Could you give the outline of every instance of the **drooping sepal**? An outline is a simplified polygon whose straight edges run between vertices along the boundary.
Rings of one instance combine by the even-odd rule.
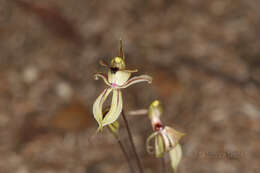
[[[177,171],[177,168],[181,160],[182,156],[182,149],[180,144],[177,144],[175,148],[172,149],[169,153],[170,158],[171,162],[171,166],[173,169],[174,173],[178,172]]]
[[[168,137],[167,138],[169,139],[170,143],[170,147],[173,148],[174,148],[182,137],[185,136],[185,133],[180,132],[168,126],[166,126],[165,129],[166,132],[164,133],[167,134]]]
[[[146,143],[146,149],[149,154],[154,154],[155,150],[154,152],[155,149],[154,146],[151,145],[152,140],[157,136],[159,132],[155,132],[153,133],[147,138]]]
[[[156,135],[155,142],[155,157],[160,158],[158,157],[162,157],[165,151],[165,142],[162,135],[160,133],[157,137]]]
[[[95,120],[97,121],[99,126],[99,130],[101,130],[103,126],[103,114],[102,110],[103,104],[112,90],[112,88],[106,88],[99,96],[95,101],[93,105],[93,112]]]
[[[121,91],[117,89],[113,89],[113,93],[112,100],[109,112],[107,113],[102,122],[103,127],[104,126],[112,123],[116,121],[120,115],[122,111],[123,102],[122,99],[122,95]]]

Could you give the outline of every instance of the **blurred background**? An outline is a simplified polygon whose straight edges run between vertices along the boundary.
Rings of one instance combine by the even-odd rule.
[[[154,79],[152,86],[146,83],[133,85],[123,91],[123,95],[125,111],[147,108],[154,99],[160,99],[164,106],[163,123],[188,134],[180,141],[183,147],[183,158],[179,168],[180,173],[192,172],[197,173],[209,172],[214,173],[235,173],[240,172],[255,173],[260,171],[260,61],[260,21],[260,0],[244,1],[240,0],[98,0],[0,0],[0,167],[0,173],[129,173],[127,165],[117,143],[107,129],[95,136],[97,125],[92,114],[92,104],[106,86],[102,80],[96,81],[92,78],[95,72],[107,70],[98,65],[98,61],[102,59],[109,62],[112,57],[118,55],[119,39],[122,38],[128,68],[139,68],[138,74],[151,74]],[[160,162],[145,151],[145,139],[153,132],[147,116],[128,116],[138,150],[147,173],[160,172]],[[129,148],[127,136],[120,117],[122,141]],[[167,172],[173,172],[168,165]],[[168,164],[169,158],[165,157]]]

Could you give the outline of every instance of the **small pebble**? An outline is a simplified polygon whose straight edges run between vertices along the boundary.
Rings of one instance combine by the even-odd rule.
[[[35,81],[35,79],[36,81],[39,75],[38,74],[38,70],[34,67],[27,67],[23,72],[23,78],[26,83],[31,83]]]
[[[57,93],[60,97],[64,99],[68,99],[71,98],[72,95],[72,91],[73,92],[71,87],[68,83],[62,82],[61,82],[57,85],[56,89]]]

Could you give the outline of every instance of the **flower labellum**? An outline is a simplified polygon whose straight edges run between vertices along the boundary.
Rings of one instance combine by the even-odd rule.
[[[176,147],[179,141],[185,134],[177,131],[174,129],[167,126],[162,126],[162,127],[149,136],[146,141],[146,146],[148,153],[153,154],[155,154],[155,157],[162,157],[165,152],[169,152],[171,150]],[[154,139],[154,147],[150,146],[152,145],[150,144],[152,139]]]

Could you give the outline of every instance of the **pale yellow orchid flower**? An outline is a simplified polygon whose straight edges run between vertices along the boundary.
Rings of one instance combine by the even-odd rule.
[[[148,153],[153,154],[157,157],[163,157],[163,153],[169,152],[170,157],[172,166],[174,171],[176,171],[178,165],[181,159],[182,155],[182,150],[179,141],[185,134],[178,131],[168,126],[164,126],[161,122],[160,118],[162,114],[162,107],[159,101],[155,100],[150,106],[149,108],[148,115],[152,125],[154,132],[147,138],[146,142],[146,146]],[[154,140],[154,146],[151,146],[151,142],[153,138]]]
[[[145,75],[137,76],[130,78],[132,72],[133,73],[138,71],[136,70],[130,70],[126,69],[125,61],[123,55],[122,49],[122,45],[120,48],[120,56],[122,56],[123,57],[116,57],[111,60],[110,66],[106,63],[103,61],[100,62],[101,65],[109,68],[108,71],[108,75],[102,74],[103,73],[98,73],[94,75],[94,76],[97,81],[101,77],[108,86],[99,96],[95,101],[93,105],[93,111],[94,117],[98,123],[99,125],[98,131],[99,130],[100,130],[105,126],[111,124],[117,120],[120,115],[123,108],[123,103],[121,89],[128,87],[136,83],[142,82],[146,82],[151,83],[152,81],[152,77]],[[112,101],[110,107],[110,109],[104,118],[102,111],[103,104],[111,92],[113,92]]]

